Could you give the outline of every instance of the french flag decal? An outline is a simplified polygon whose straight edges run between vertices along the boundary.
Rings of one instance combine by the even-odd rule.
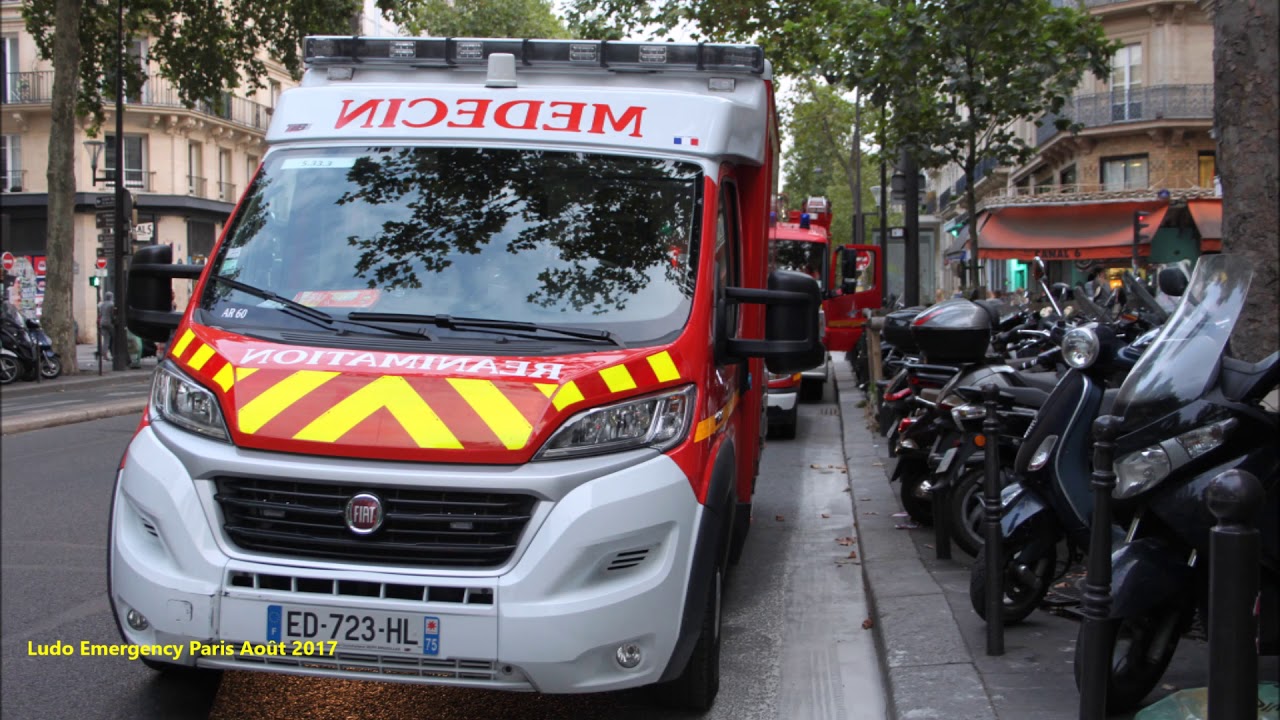
[[[673,141],[675,145],[684,145],[697,146],[699,145],[699,141],[697,137],[687,136],[676,136]]]

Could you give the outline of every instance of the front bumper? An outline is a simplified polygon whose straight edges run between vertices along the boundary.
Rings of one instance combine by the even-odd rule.
[[[130,445],[113,500],[109,580],[113,609],[126,640],[137,645],[181,645],[180,664],[229,669],[256,669],[307,675],[559,692],[602,691],[655,683],[664,671],[677,641],[695,535],[703,514],[686,476],[668,457],[649,450],[607,456],[506,467],[435,466],[304,457],[238,449],[158,423],[143,429]],[[226,536],[212,478],[218,473],[329,482],[530,492],[539,500],[510,560],[496,568],[454,569],[366,564],[250,552],[235,546]],[[395,648],[375,649],[339,646],[332,656],[238,654],[242,642],[263,643],[268,639],[268,605],[329,611],[420,614],[440,619],[439,651],[435,656],[414,655]],[[640,646],[643,660],[634,668],[622,668],[613,657],[623,642]],[[137,631],[125,619],[131,608],[147,618],[147,627]],[[404,599],[405,588],[422,588],[417,599]]]
[[[803,381],[824,383],[830,378],[831,363],[828,357],[820,366],[806,370],[801,373]]]
[[[770,388],[766,394],[767,415],[771,418],[789,414],[794,411],[798,402],[798,387],[793,387],[776,389]]]

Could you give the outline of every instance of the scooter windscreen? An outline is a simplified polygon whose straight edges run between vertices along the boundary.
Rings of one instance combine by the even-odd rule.
[[[1200,258],[1188,287],[1172,316],[1137,362],[1120,389],[1113,412],[1123,417],[1126,428],[1139,427],[1167,413],[1170,408],[1185,406],[1201,396],[1217,378],[1222,353],[1242,310],[1253,273],[1250,264],[1242,257],[1230,255],[1211,255]]]

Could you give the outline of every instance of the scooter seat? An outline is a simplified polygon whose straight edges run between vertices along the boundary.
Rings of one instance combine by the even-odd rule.
[[[1018,379],[1028,388],[1034,388],[1046,392],[1051,392],[1056,386],[1059,379],[1056,373],[1050,372],[1019,372],[1017,375]]]
[[[1037,409],[1041,408],[1048,397],[1051,391],[1033,387],[1007,387],[1001,389],[1002,393],[1012,396],[1014,404],[1021,407]]]
[[[1233,401],[1240,402],[1252,402],[1265,396],[1280,380],[1280,352],[1274,352],[1257,363],[1250,363],[1235,358],[1223,357],[1221,366],[1220,383],[1224,396]]]

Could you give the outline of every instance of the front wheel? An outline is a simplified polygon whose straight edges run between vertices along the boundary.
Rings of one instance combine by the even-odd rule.
[[[1106,622],[1103,643],[1111,660],[1107,680],[1106,705],[1108,714],[1125,712],[1137,706],[1156,687],[1168,666],[1176,649],[1182,629],[1181,613],[1175,606],[1154,609],[1143,617],[1115,619]],[[1081,687],[1082,665],[1087,660],[1082,655],[1085,625],[1078,632],[1074,660],[1074,672],[1077,689]]]
[[[674,707],[701,713],[711,708],[718,693],[720,676],[719,667],[720,663],[723,565],[715,567],[702,620],[700,634],[688,663],[679,677],[669,683],[657,686],[660,700]]]
[[[1010,625],[1021,622],[1039,606],[1051,586],[1057,562],[1056,551],[1057,539],[1047,523],[1037,522],[1015,540],[1006,540],[1004,544],[1004,567],[1002,586],[1004,591],[1003,606],[1004,623]],[[986,547],[979,547],[974,563],[971,568],[970,589],[971,604],[976,613],[985,620],[986,615],[987,581]]]
[[[8,384],[13,382],[18,378],[20,371],[18,361],[12,356],[4,355],[0,357],[0,384]]]
[[[985,484],[985,469],[979,465],[961,477],[953,491],[952,501],[949,508],[952,534],[952,538],[958,547],[971,556],[976,556],[985,542],[985,508],[984,504]],[[1002,489],[1010,476],[1002,471],[1001,478]]]
[[[61,374],[62,370],[61,362],[59,357],[55,355],[44,355],[41,360],[41,366],[40,370],[43,378],[50,379],[56,378]]]
[[[900,499],[904,509],[913,521],[921,525],[933,525],[933,503],[930,484],[926,472],[915,475],[905,475],[901,478]]]

